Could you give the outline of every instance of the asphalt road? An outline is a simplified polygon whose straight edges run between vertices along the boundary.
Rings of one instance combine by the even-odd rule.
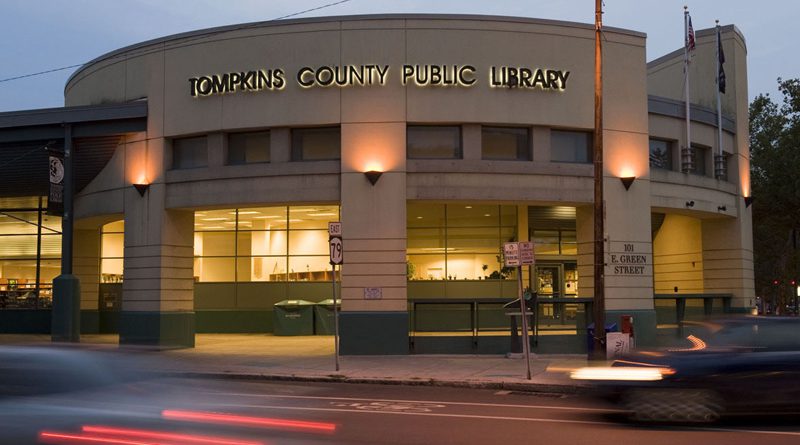
[[[26,398],[8,398],[0,400],[0,444],[50,443],[59,444],[113,444],[136,445],[211,444],[236,445],[276,444],[562,444],[616,445],[633,443],[660,444],[797,444],[800,440],[800,424],[796,418],[734,419],[709,427],[664,426],[654,427],[628,423],[615,408],[579,395],[529,394],[504,391],[416,386],[364,385],[333,383],[304,383],[190,379],[156,379],[85,391]]]

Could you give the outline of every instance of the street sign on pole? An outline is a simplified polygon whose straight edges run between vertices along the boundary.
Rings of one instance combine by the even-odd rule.
[[[505,267],[516,267],[521,265],[520,261],[519,250],[519,243],[515,242],[508,242],[503,244],[504,262]]]
[[[343,264],[343,252],[342,239],[339,237],[331,237],[329,242],[330,258],[330,264],[335,265],[339,265]]]
[[[519,256],[521,265],[527,265],[529,266],[534,265],[534,242],[519,242]]]
[[[342,237],[342,226],[341,222],[329,222],[328,224],[328,228],[329,236],[332,237]]]

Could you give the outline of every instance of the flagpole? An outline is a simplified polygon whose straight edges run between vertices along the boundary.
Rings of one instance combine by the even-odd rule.
[[[684,37],[685,41],[684,48],[684,61],[685,105],[686,131],[686,145],[682,151],[681,155],[681,167],[683,172],[687,173],[691,171],[693,166],[692,159],[690,120],[690,101],[689,64],[689,17],[688,6],[684,6]]]
[[[722,134],[721,94],[720,76],[721,62],[720,54],[721,42],[719,20],[716,20],[716,79],[715,83],[717,86],[716,90],[717,112],[718,140],[718,156],[715,157],[715,175],[717,179],[722,179],[725,175],[725,162],[723,149]]]

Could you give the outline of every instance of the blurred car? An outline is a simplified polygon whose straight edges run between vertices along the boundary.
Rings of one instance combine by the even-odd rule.
[[[112,361],[102,355],[95,352],[73,348],[64,348],[37,346],[32,347],[14,346],[0,346],[0,397],[25,396],[32,396],[89,389],[114,384],[120,382],[121,373],[112,366]]]
[[[800,318],[748,316],[729,320],[702,323],[705,333],[690,334],[688,347],[659,351],[643,351],[625,356],[613,362],[610,367],[589,367],[576,370],[571,375],[573,379],[593,382],[601,395],[618,403],[636,421],[659,422],[712,422],[729,415],[756,415],[772,413],[800,413]]]

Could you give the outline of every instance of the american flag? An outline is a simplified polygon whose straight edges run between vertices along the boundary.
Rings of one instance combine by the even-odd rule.
[[[695,49],[695,35],[692,24],[691,18],[692,17],[688,16],[688,23],[687,34],[685,44],[688,51],[691,51]]]

